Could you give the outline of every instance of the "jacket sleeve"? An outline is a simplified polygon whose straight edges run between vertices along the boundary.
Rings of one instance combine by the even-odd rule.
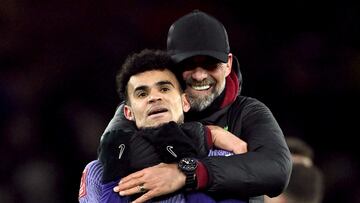
[[[182,157],[191,157],[202,158],[207,156],[209,152],[208,145],[206,130],[202,124],[198,122],[191,122],[184,124],[180,125],[172,121],[159,126],[160,127],[143,130],[142,129],[143,133],[142,137],[151,143],[155,147],[156,151],[161,157],[162,161],[166,163],[171,163],[179,161]]]
[[[238,109],[243,109],[232,115],[231,119],[235,121],[235,130],[234,134],[248,143],[248,152],[244,154],[240,154],[226,157],[206,157],[200,161],[206,166],[208,173],[208,178],[207,191],[225,194],[236,194],[237,196],[248,197],[256,196],[265,194],[271,197],[279,195],[286,187],[288,183],[292,168],[290,152],[285,141],[284,136],[278,124],[269,109],[262,103],[254,99],[249,98],[240,104]]]
[[[132,127],[127,128],[124,123],[120,123],[126,128],[121,129],[117,128],[112,128],[107,131],[102,137],[99,147],[99,159],[103,166],[102,184],[103,182],[105,184],[125,176],[135,171],[151,166],[158,164],[162,161],[159,156],[155,151],[155,147],[142,136],[143,131],[133,130],[128,129]]]

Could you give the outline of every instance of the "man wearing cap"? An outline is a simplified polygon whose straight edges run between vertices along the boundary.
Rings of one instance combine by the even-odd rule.
[[[182,76],[186,86],[185,90],[190,100],[191,109],[185,116],[186,121],[196,120],[205,123],[213,124],[225,129],[244,140],[248,145],[248,153],[238,155],[219,157],[209,157],[191,160],[197,164],[190,172],[186,172],[187,182],[179,184],[188,190],[196,190],[205,191],[214,197],[230,196],[243,197],[248,197],[249,202],[263,202],[263,194],[273,197],[280,194],[287,186],[291,171],[291,157],[282,132],[279,126],[268,107],[256,99],[239,95],[241,88],[242,79],[236,57],[231,53],[227,34],[223,25],[215,18],[203,12],[196,10],[176,20],[168,31],[167,50],[178,65],[178,71]],[[134,193],[133,187],[136,182],[140,181],[152,184],[156,180],[167,177],[157,175],[157,171],[144,169],[125,178],[114,190],[123,195],[129,195]],[[173,182],[153,188],[145,195],[141,196],[139,200],[144,201],[180,188],[174,188],[176,177]]]
[[[271,112],[264,104],[255,99],[239,95],[242,81],[241,75],[236,57],[230,53],[230,48],[226,31],[223,25],[215,18],[203,12],[195,10],[177,20],[169,29],[167,44],[167,48],[174,61],[178,63],[178,72],[182,77],[186,86],[185,91],[189,97],[191,108],[190,112],[185,115],[185,121],[191,121],[195,120],[219,126],[212,129],[221,132],[226,130],[244,140],[248,145],[248,153],[238,155],[210,157],[198,159],[188,157],[188,165],[184,171],[181,167],[174,167],[162,168],[166,173],[162,173],[155,167],[147,168],[124,177],[114,191],[126,196],[138,193],[137,187],[139,182],[155,186],[148,189],[147,193],[137,198],[139,203],[183,188],[189,191],[203,191],[216,199],[224,197],[247,198],[249,202],[263,202],[263,195],[276,196],[280,194],[288,184],[291,170],[291,162],[290,153],[281,130]],[[161,185],[155,185],[160,180],[169,179],[173,180]],[[115,114],[112,125],[119,121],[119,116]],[[184,179],[178,178],[179,174],[187,179],[183,182],[175,182]],[[178,173],[180,169],[183,173]]]

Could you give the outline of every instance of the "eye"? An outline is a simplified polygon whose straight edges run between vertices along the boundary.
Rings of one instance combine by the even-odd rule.
[[[144,91],[140,91],[136,92],[136,97],[139,98],[143,98],[147,96],[147,93]]]
[[[218,68],[219,67],[221,67],[221,63],[216,62],[212,61],[210,61],[208,62],[203,64],[204,69],[209,70],[214,70]]]
[[[165,92],[163,93],[170,91],[170,88],[166,87],[162,87],[160,90],[160,92]]]

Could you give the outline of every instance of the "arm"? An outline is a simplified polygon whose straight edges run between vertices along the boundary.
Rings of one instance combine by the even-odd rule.
[[[101,178],[101,186],[102,190],[100,203],[111,202],[129,202],[131,197],[123,197],[113,191],[113,189],[118,183],[121,177],[124,177],[130,173],[143,168],[155,165],[162,161],[155,151],[155,148],[143,138],[142,131],[137,131],[133,133],[127,133],[122,130],[111,130],[104,134],[101,141],[99,149],[99,159],[103,168],[103,173],[98,176]]]
[[[139,192],[137,187],[141,184],[144,184],[149,191],[140,197],[136,202],[143,202],[152,198],[155,197],[173,192],[181,188],[185,185],[185,175],[178,169],[177,164],[159,164],[159,165],[141,170],[142,171],[135,172],[124,178],[122,180],[118,187],[115,187],[115,191],[120,193],[120,195],[131,195]],[[246,147],[246,143],[239,138],[219,127],[211,126],[205,129],[199,122],[189,122],[191,123],[186,123],[181,126],[182,130],[190,137],[199,149],[208,147],[214,145],[218,147],[224,147],[224,149],[238,153],[244,153],[247,151]],[[153,136],[153,138],[166,137],[172,137],[173,134],[169,135],[163,136]],[[165,132],[170,132],[174,130],[166,128]],[[204,165],[199,166],[199,168],[204,167]],[[203,145],[209,145],[209,146],[203,147]],[[206,132],[212,132],[209,134]],[[162,148],[160,144],[160,148]]]
[[[287,146],[282,132],[271,112],[265,105],[258,101],[250,98],[238,101],[239,106],[235,106],[236,112],[232,114],[230,119],[233,120],[232,132],[237,135],[241,134],[248,145],[248,152],[227,157],[208,157],[201,159],[196,173],[198,178],[198,189],[205,190],[212,193],[217,197],[219,193],[226,196],[251,197],[261,195],[275,196],[281,193],[288,184],[292,166],[290,152]],[[151,177],[152,170],[141,170],[138,181],[143,182],[151,180],[144,177]],[[125,183],[120,183],[116,191],[121,191],[125,194],[129,194],[127,190],[131,181],[136,180],[130,180]],[[172,172],[172,177],[183,176],[183,174],[179,174],[177,167],[169,168]],[[175,184],[180,188],[184,186],[184,182],[179,182]],[[169,183],[165,187],[175,183]]]
[[[105,184],[109,182],[124,176],[130,173],[130,159],[129,161],[130,153],[130,142],[132,135],[131,133],[127,133],[122,130],[111,130],[103,135],[100,143],[99,150],[99,159],[103,167],[102,182]]]
[[[172,121],[157,128],[152,128],[144,130],[143,138],[147,140],[156,148],[156,152],[160,155],[161,158],[164,163],[173,163],[178,161],[184,157],[195,157],[199,158],[208,156],[209,151],[209,147],[208,138],[205,127],[201,123],[197,122],[186,123],[180,125]]]
[[[291,159],[289,150],[287,146],[282,132],[271,112],[265,105],[258,101],[253,99],[248,99],[242,101],[238,111],[230,118],[235,120],[233,128],[235,134],[239,135],[241,130],[241,135],[248,144],[248,153],[225,157],[206,157],[200,161],[205,164],[208,174],[208,180],[205,188],[210,192],[235,193],[241,196],[248,197],[266,194],[270,196],[275,196],[281,193],[288,183],[291,170]]]
[[[242,140],[238,137],[231,133],[218,126],[212,125],[207,125],[207,126],[211,132],[211,134],[213,145],[220,149],[226,150],[231,152],[235,154],[239,154],[246,153],[247,151],[247,143]]]
[[[177,165],[165,164],[159,164],[161,161],[167,163],[173,163],[183,157],[204,157],[208,155],[207,137],[205,133],[205,127],[199,123],[193,123],[185,126],[186,131],[181,128],[178,124],[171,122],[156,128],[143,129],[134,133],[134,135],[127,133],[122,130],[112,130],[104,134],[101,141],[99,157],[104,167],[104,172],[102,181],[105,186],[107,192],[103,192],[102,199],[106,202],[118,197],[114,196],[115,193],[108,189],[113,186],[113,181],[128,174],[133,171],[138,170],[142,171],[129,176],[138,180],[130,183],[130,191],[126,195],[134,194],[139,192],[139,185],[145,183],[148,190],[144,195],[145,198],[153,198],[152,194],[154,193],[158,196],[172,192],[180,188],[180,186],[185,178],[177,168]],[[120,158],[118,146],[123,146],[123,150]],[[168,177],[168,179],[159,179],[151,177],[162,176]],[[154,172],[158,175],[147,175],[146,171]],[[174,177],[179,177],[175,180],[180,180],[180,182],[173,183]],[[174,170],[176,174],[167,176],[166,175],[172,173]],[[121,182],[126,182],[126,176]],[[164,188],[165,183],[171,183]],[[170,153],[168,146],[172,147]],[[166,190],[159,189],[159,186]],[[140,170],[146,167],[150,168]],[[142,175],[145,170],[145,176]],[[170,166],[170,170],[166,167]],[[151,180],[143,180],[149,178]]]

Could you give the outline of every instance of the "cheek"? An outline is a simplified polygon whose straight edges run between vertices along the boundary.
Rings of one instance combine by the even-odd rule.
[[[211,76],[219,83],[221,83],[225,78],[225,74],[226,74],[224,70],[220,69],[222,70],[218,70],[211,73]]]
[[[131,105],[133,106],[132,110],[133,108],[133,114],[134,114],[136,118],[141,119],[142,117],[141,115],[144,113],[145,105],[142,105],[136,102],[135,104],[135,102]]]
[[[183,80],[184,80],[188,79],[191,75],[191,71],[184,71],[182,74],[182,76]]]
[[[172,106],[173,112],[177,115],[181,114],[183,113],[182,102],[181,97],[180,97],[173,95],[175,96],[171,98],[177,98],[175,99],[170,100],[172,101]]]

